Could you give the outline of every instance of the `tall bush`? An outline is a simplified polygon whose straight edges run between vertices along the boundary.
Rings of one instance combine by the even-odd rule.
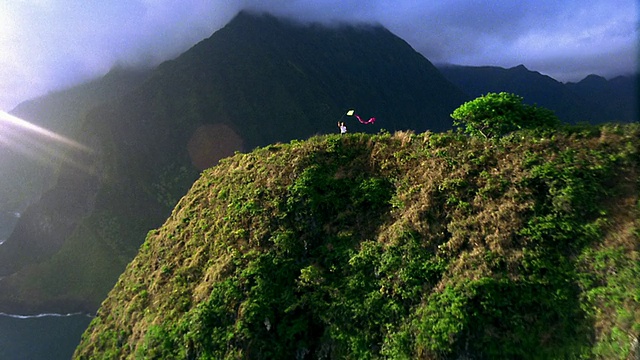
[[[453,124],[462,128],[464,132],[472,136],[482,135],[486,138],[498,137],[519,129],[548,128],[556,127],[561,122],[551,110],[533,105],[524,104],[522,97],[510,93],[502,92],[500,93],[490,93],[465,103],[456,109],[450,116],[454,119]]]

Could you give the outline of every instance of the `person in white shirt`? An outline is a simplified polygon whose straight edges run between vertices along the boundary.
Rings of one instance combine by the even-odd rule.
[[[347,133],[347,128],[344,122],[338,122],[338,126],[340,130],[340,133],[343,134]]]

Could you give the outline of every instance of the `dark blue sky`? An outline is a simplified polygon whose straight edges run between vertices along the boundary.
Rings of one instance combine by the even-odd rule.
[[[242,8],[265,11],[307,22],[350,23],[372,22],[381,24],[406,41],[432,62],[510,67],[521,64],[561,81],[577,81],[592,73],[609,77],[637,72],[638,47],[638,2],[634,0],[547,0],[525,1],[503,0],[450,0],[444,1],[398,0],[109,0],[12,0],[0,2],[0,110],[9,110],[22,101],[102,75],[117,63],[154,65],[178,55],[226,24]]]

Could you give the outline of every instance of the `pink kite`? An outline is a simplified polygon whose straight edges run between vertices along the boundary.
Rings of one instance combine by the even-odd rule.
[[[360,123],[367,124],[373,124],[375,121],[375,117],[373,117],[366,121],[362,120],[359,116],[354,114],[354,116],[358,119]]]
[[[375,117],[371,117],[369,120],[365,121],[360,118],[356,113],[355,115],[355,110],[350,110],[345,114],[348,116],[355,116],[361,124],[373,124],[375,121]]]

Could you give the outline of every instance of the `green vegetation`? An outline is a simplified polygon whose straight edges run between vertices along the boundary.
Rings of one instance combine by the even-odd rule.
[[[504,135],[515,130],[528,129],[554,128],[561,124],[553,112],[545,108],[524,104],[522,97],[510,93],[502,92],[498,94],[489,93],[474,100],[465,103],[454,111],[452,115],[454,125],[463,127],[463,132],[473,136],[483,135],[486,139]]]
[[[553,131],[533,129],[514,131],[491,141],[459,132],[331,135],[259,148],[249,154],[237,154],[204,172],[162,227],[149,233],[136,258],[131,262],[83,337],[74,357],[80,359],[283,359],[324,358],[347,359],[451,359],[455,358],[510,359],[628,358],[640,333],[640,202],[639,197],[640,125],[591,127],[565,127]]]

